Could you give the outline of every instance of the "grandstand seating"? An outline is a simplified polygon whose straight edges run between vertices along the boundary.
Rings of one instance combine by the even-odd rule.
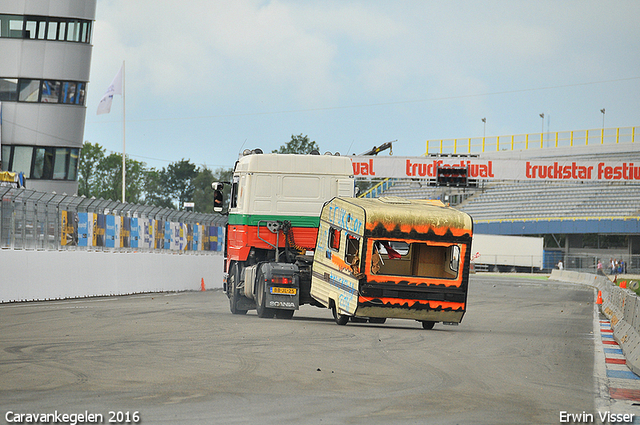
[[[463,196],[468,198],[457,206],[460,210],[467,212],[476,220],[526,220],[564,218],[602,218],[640,216],[640,184],[565,182],[494,182]],[[443,189],[427,185],[418,181],[397,181],[393,187],[385,191],[383,196],[399,196],[415,199],[436,198],[443,193]]]
[[[640,185],[569,182],[511,182],[509,183],[495,183],[486,187],[484,191],[462,203],[459,208],[473,216],[475,220],[510,219],[521,220],[543,218],[603,218],[637,216],[640,212]]]

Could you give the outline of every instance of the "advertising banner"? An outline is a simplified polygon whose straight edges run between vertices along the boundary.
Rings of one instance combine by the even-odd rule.
[[[94,214],[93,241],[93,246],[100,247],[105,247],[106,222],[106,216],[103,214]]]
[[[154,244],[154,230],[155,220],[146,218],[140,220],[141,224],[140,225],[141,230],[142,246],[144,248],[153,249],[155,245]]]
[[[164,249],[164,240],[165,224],[163,220],[155,220],[154,225],[154,249]]]
[[[209,229],[209,250],[213,251],[217,251],[218,237],[218,227],[216,226],[210,226]]]
[[[495,180],[548,181],[598,181],[602,182],[617,181],[640,181],[640,165],[632,162],[616,161],[599,161],[575,159],[549,160],[530,160],[520,159],[494,160],[460,157],[375,157],[352,156],[352,162],[355,177],[400,178],[437,178],[437,167],[466,167],[468,171],[468,178],[482,180]]]
[[[217,239],[218,241],[216,248],[216,251],[220,252],[223,248],[225,237],[224,232],[224,228],[222,227],[217,227],[218,237]]]
[[[120,218],[112,215],[106,215],[105,218],[106,225],[105,234],[105,246],[109,248],[116,248],[117,241],[119,245],[119,235],[117,235],[117,231],[116,220],[120,222]]]
[[[81,213],[76,214],[78,215],[78,246],[83,247],[88,247],[93,246],[94,239],[93,236],[93,229],[95,218],[95,213]]]
[[[139,248],[140,246],[140,236],[139,219],[134,217],[130,219],[130,244],[131,248]]]
[[[201,225],[195,224],[192,229],[192,250],[197,251],[202,250],[202,248],[200,245],[200,234],[202,227]]]
[[[164,225],[164,234],[163,249],[171,250],[171,242],[173,234],[172,233],[172,223],[170,222],[165,222]]]
[[[61,213],[61,242],[60,240],[62,246],[77,246],[78,236],[77,227],[78,223],[77,222],[78,218],[77,213],[63,210]]]
[[[131,217],[121,217],[120,241],[120,247],[125,248],[130,248],[131,223]]]

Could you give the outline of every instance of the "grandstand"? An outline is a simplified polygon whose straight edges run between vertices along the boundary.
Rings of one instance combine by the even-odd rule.
[[[631,269],[640,270],[640,180],[612,182],[584,181],[539,181],[491,180],[479,181],[478,187],[452,188],[435,186],[433,180],[415,179],[395,179],[385,184],[378,196],[398,196],[415,199],[439,199],[470,214],[474,220],[474,232],[485,234],[518,235],[545,235],[545,268],[551,268],[561,258],[566,265],[593,270],[598,260],[608,262],[610,258],[624,259]],[[532,149],[494,151],[473,154],[479,158],[497,160],[561,160],[624,161],[640,164],[640,144],[634,141],[621,143],[597,143],[560,147],[556,145],[544,147],[539,144]],[[447,153],[439,152],[428,156],[441,157]]]
[[[635,185],[571,182],[503,182],[489,184],[480,193],[460,204],[459,208],[473,216],[477,220],[529,220],[570,218],[575,219],[637,216],[640,212],[640,185]]]

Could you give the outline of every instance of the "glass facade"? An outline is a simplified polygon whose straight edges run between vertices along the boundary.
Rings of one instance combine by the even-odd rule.
[[[27,178],[37,180],[41,179],[48,180],[63,180],[76,181],[78,170],[79,148],[58,147],[25,146],[19,145],[2,145],[2,165],[3,170],[16,172],[23,172]]]
[[[11,48],[6,59],[17,63],[3,64],[3,56],[0,51],[0,64],[9,65],[0,67],[0,101],[5,107],[6,128],[3,135],[1,150],[1,170],[24,173],[25,178],[30,179],[38,190],[52,191],[63,187],[65,192],[77,190],[79,155],[82,144],[82,131],[77,120],[86,105],[86,96],[88,76],[96,0],[41,0],[35,14],[27,12],[28,7],[0,7],[0,33],[0,41]],[[45,16],[49,9],[57,16]],[[59,105],[51,109],[43,104]],[[46,120],[39,119],[39,114],[45,114]],[[28,130],[16,132],[16,128]],[[51,127],[50,122],[58,123]]]
[[[80,105],[84,106],[85,102],[86,82],[50,80],[40,80],[32,79],[0,77],[0,101],[13,101],[37,103],[50,103],[76,105]]]
[[[0,14],[0,38],[13,38],[70,42],[91,43],[92,21],[80,19],[29,15],[30,16]]]

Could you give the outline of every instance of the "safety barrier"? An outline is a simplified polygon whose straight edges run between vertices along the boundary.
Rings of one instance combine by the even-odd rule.
[[[586,130],[563,131],[557,132],[485,137],[451,139],[427,140],[425,155],[436,153],[446,154],[465,154],[491,152],[506,150],[539,149],[554,147],[585,146],[597,144],[635,143],[640,135],[640,127],[622,127],[620,128],[606,128]]]
[[[621,348],[626,359],[626,364],[635,374],[640,376],[640,302],[637,295],[628,289],[615,285],[605,276],[561,270],[553,270],[550,279],[561,281],[586,284],[598,288],[598,300],[602,299],[601,311],[611,322],[614,338]]]
[[[131,204],[108,200],[40,192],[24,189],[0,187],[0,248],[18,250],[76,250],[109,251],[179,251],[185,253],[209,253],[222,251],[226,217],[218,214],[206,214],[174,210],[152,206]]]

